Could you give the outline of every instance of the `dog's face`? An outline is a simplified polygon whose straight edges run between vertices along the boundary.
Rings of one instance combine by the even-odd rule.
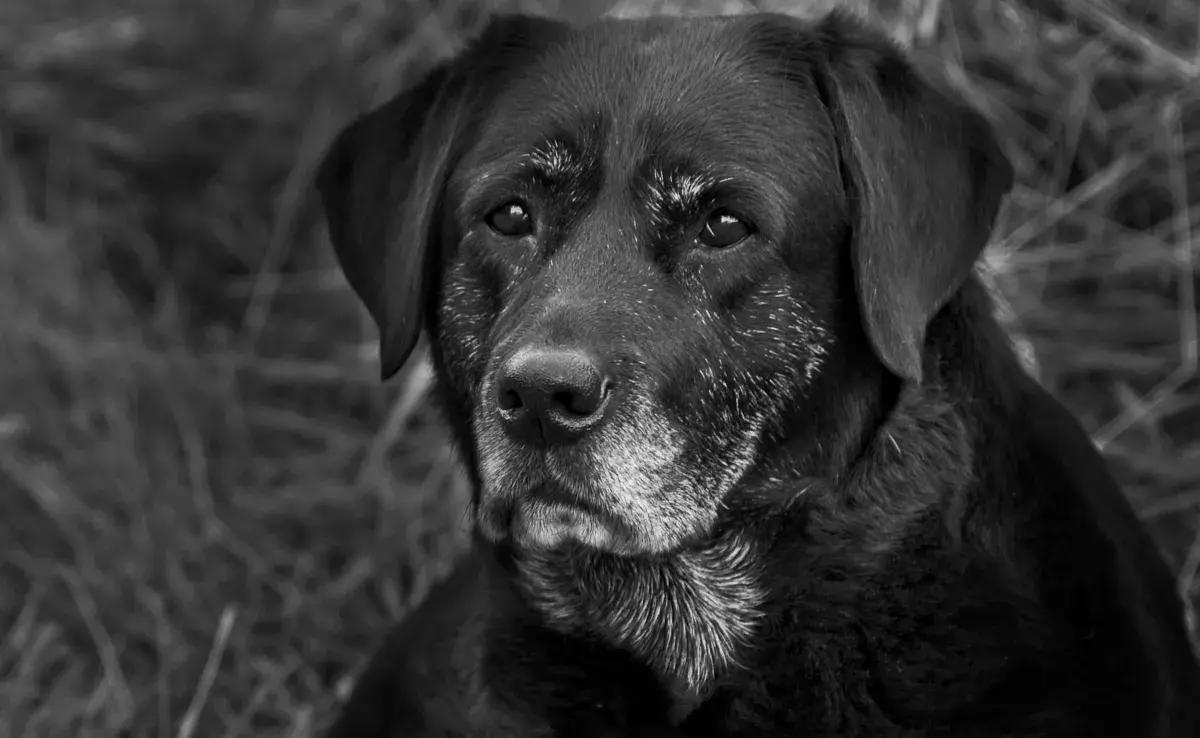
[[[568,539],[615,552],[666,552],[710,529],[724,496],[753,463],[757,444],[773,413],[800,397],[828,349],[836,260],[846,221],[833,133],[815,92],[790,83],[744,55],[724,53],[720,26],[668,26],[656,31],[624,24],[585,33],[531,65],[489,115],[474,142],[450,176],[447,200],[457,247],[447,263],[438,310],[443,357],[468,383],[482,485],[478,520],[485,535],[544,548]]]
[[[484,536],[542,550],[568,541],[627,556],[671,552],[709,533],[735,485],[756,465],[765,437],[786,433],[784,418],[805,406],[841,342],[862,338],[888,370],[919,381],[924,323],[963,279],[982,246],[1010,174],[980,120],[924,84],[885,43],[838,16],[816,27],[771,17],[608,22],[581,29],[533,19],[501,19],[466,53],[342,134],[322,169],[321,186],[340,263],[380,325],[386,374],[395,370],[411,349],[424,312],[453,415],[470,429],[463,441],[478,473],[477,521]]]

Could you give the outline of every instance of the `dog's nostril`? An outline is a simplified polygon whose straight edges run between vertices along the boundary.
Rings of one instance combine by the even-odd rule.
[[[554,394],[552,399],[555,406],[559,407],[571,414],[577,416],[588,416],[600,411],[607,396],[605,382],[601,382],[595,390],[582,392],[572,391],[563,391]]]
[[[565,409],[570,412],[576,414],[586,414],[589,412],[586,408],[586,398],[571,392],[557,392],[552,395],[552,400],[554,404]]]
[[[520,409],[524,404],[519,393],[511,388],[500,392],[498,398],[498,402],[500,409],[509,411]]]

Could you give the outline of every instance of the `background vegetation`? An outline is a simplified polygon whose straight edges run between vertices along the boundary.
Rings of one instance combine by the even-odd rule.
[[[418,361],[388,387],[378,385],[372,330],[333,265],[310,183],[314,163],[340,123],[409,82],[500,3],[403,0],[8,0],[0,5],[0,736],[169,736],[310,735],[327,721],[340,689],[389,621],[402,615],[462,549],[465,491],[438,424],[421,398],[429,373]],[[1195,228],[1200,210],[1200,119],[1197,32],[1200,14],[1195,0],[953,0],[927,49],[999,127],[1021,174],[989,259],[1018,331],[1036,352],[1042,381],[1085,420],[1178,571],[1180,587],[1194,600],[1200,554],[1200,386],[1196,381]]]

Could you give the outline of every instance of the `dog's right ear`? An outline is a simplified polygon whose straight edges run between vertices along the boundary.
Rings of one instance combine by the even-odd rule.
[[[521,16],[501,16],[492,20],[485,31],[463,53],[431,70],[417,83],[378,108],[354,120],[335,137],[317,170],[316,183],[337,260],[349,283],[376,323],[379,332],[381,375],[386,381],[402,367],[418,341],[428,300],[439,277],[441,258],[442,195],[450,170],[471,136],[471,131],[513,72],[565,30],[566,25],[549,19]]]
[[[413,87],[401,93],[382,106],[354,120],[336,136],[317,171],[316,184],[325,212],[331,242],[345,278],[374,319],[379,333],[381,373],[384,380],[395,374],[408,358],[419,337],[425,296],[437,234],[432,232],[440,186],[466,105],[460,76],[452,74],[453,61],[437,67]]]

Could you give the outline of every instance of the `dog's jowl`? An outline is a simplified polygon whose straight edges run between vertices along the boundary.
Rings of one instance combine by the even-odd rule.
[[[1078,423],[1022,371],[973,269],[1014,175],[987,122],[877,34],[838,14],[815,23],[763,16],[606,21],[578,27],[539,18],[499,17],[466,50],[339,134],[320,170],[319,185],[339,263],[378,325],[385,377],[403,365],[422,330],[430,336],[442,407],[474,484],[474,551],[384,643],[332,730],[336,736],[1103,736],[1136,738],[1200,736],[1200,677],[1172,577]]]

